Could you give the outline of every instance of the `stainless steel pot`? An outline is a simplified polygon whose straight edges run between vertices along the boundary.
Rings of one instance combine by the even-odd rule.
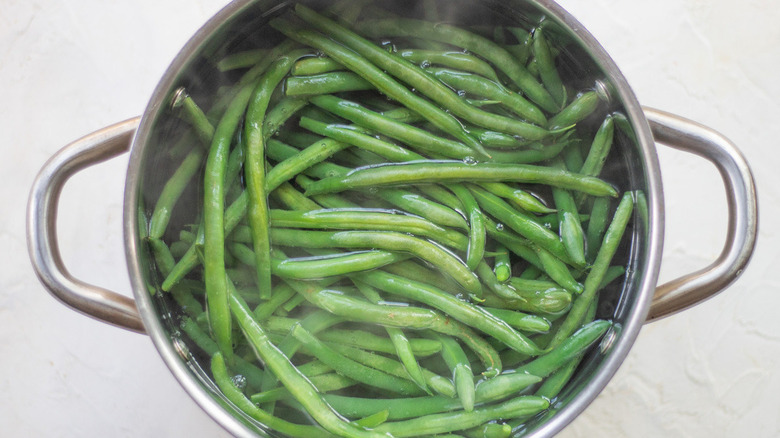
[[[691,121],[653,109],[641,107],[616,65],[594,38],[567,12],[550,0],[498,2],[478,1],[475,8],[499,13],[506,19],[550,20],[560,34],[574,42],[576,59],[590,78],[603,85],[612,105],[626,113],[634,136],[624,139],[626,185],[644,191],[647,204],[633,235],[629,276],[613,307],[614,329],[602,343],[598,352],[588,358],[549,414],[530,424],[523,433],[532,436],[551,436],[561,430],[587,407],[605,387],[627,355],[643,325],[697,304],[728,287],[742,273],[753,251],[757,233],[757,197],[751,170],[739,151],[728,139],[708,128]],[[197,80],[200,59],[212,53],[228,51],[246,39],[246,28],[261,29],[268,16],[287,4],[283,2],[238,0],[221,10],[192,37],[162,77],[143,115],[103,129],[67,145],[44,165],[32,187],[28,209],[28,246],[35,272],[51,294],[73,309],[104,322],[149,335],[172,373],[197,403],[223,427],[237,436],[268,433],[240,413],[220,396],[178,337],[171,335],[177,330],[166,317],[166,309],[148,293],[155,281],[147,251],[142,244],[144,220],[144,193],[171,170],[160,166],[160,138],[166,129],[166,109],[173,93],[184,82]],[[59,254],[55,222],[60,191],[70,176],[83,169],[130,150],[124,201],[124,234],[128,267],[135,299],[81,282],[67,272]],[[698,155],[712,162],[721,174],[727,195],[729,219],[723,251],[710,266],[657,287],[662,252],[664,221],[663,192],[655,144],[661,144]]]

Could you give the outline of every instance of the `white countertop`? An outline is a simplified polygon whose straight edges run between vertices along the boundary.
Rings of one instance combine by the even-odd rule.
[[[114,437],[179,436],[227,436],[186,394],[170,374],[147,337],[104,325],[64,308],[43,289],[30,267],[25,238],[25,206],[34,175],[47,159],[66,143],[104,126],[140,114],[164,69],[195,30],[225,4],[225,0],[43,1],[4,2],[0,16],[0,170],[3,180],[0,190],[0,417],[4,436]],[[754,258],[742,277],[720,295],[692,309],[646,326],[617,375],[593,404],[560,436],[780,437],[780,286],[775,265],[780,259],[780,236],[773,228],[773,219],[780,214],[780,152],[780,80],[780,10],[773,0],[758,0],[742,4],[724,0],[565,0],[560,2],[602,43],[624,73],[642,104],[685,116],[721,131],[739,146],[752,166],[760,195],[761,230]],[[130,294],[122,242],[121,213],[126,156],[77,174],[65,189],[60,216],[61,248],[68,268],[79,279]],[[666,244],[661,282],[707,265],[719,253],[726,224],[725,201],[718,174],[707,161],[660,148],[667,213]]]

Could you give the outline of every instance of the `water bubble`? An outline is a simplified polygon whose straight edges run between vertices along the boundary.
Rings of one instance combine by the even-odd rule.
[[[421,67],[424,68],[429,68],[431,65],[430,61],[426,60],[423,60],[420,64]]]
[[[504,229],[504,224],[500,223],[497,223],[496,226],[496,230],[499,231],[503,231]]]
[[[247,384],[247,380],[245,376],[240,374],[233,376],[231,379],[233,383],[239,390],[243,391],[245,388]]]
[[[368,190],[368,193],[372,195],[376,195],[378,192],[378,188],[374,187],[370,187]]]
[[[467,156],[463,158],[463,163],[467,165],[476,165],[478,162],[475,157],[469,156]]]

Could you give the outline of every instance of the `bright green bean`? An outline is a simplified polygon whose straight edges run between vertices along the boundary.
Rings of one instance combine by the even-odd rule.
[[[394,80],[386,73],[363,58],[356,56],[354,52],[312,31],[297,29],[289,22],[281,19],[273,19],[270,24],[278,30],[293,39],[321,50],[370,82],[380,91],[422,115],[433,124],[447,132],[451,132],[458,139],[478,151],[482,146],[463,127],[458,120],[432,103],[418,96],[404,86]]]
[[[545,129],[519,120],[490,113],[464,103],[457,93],[427,74],[419,67],[398,57],[392,55],[357,34],[333,21],[298,3],[295,7],[295,13],[309,24],[331,36],[412,87],[458,117],[483,127],[513,134],[533,140],[544,138],[550,134]],[[467,134],[461,138],[456,129],[450,133],[463,141],[473,140],[467,144],[480,155],[486,155],[482,146]]]
[[[513,92],[497,82],[479,76],[453,70],[437,68],[430,68],[426,70],[442,82],[456,90],[461,90],[467,93],[500,102],[517,115],[535,124],[544,126],[548,121],[542,111],[519,94]],[[528,140],[538,140],[539,138],[527,137],[514,130],[512,134],[520,136]],[[497,129],[496,125],[488,127],[492,129]]]
[[[230,307],[238,324],[254,348],[255,352],[264,362],[268,370],[276,376],[299,403],[303,405],[309,413],[323,428],[337,435],[360,437],[383,437],[383,435],[374,431],[369,431],[346,422],[333,411],[328,404],[323,401],[318,391],[305,376],[301,374],[283,353],[272,344],[265,331],[253,318],[253,314],[237,295],[230,294]]]
[[[532,46],[537,65],[539,69],[539,76],[543,84],[557,104],[561,107],[565,104],[566,98],[566,90],[556,68],[554,59],[551,52],[546,39],[543,35],[543,31],[542,27],[537,27],[533,33],[533,41]]]
[[[625,192],[614,214],[611,222],[604,236],[603,242],[597,254],[590,270],[584,282],[584,292],[577,299],[553,338],[550,345],[554,347],[563,342],[573,332],[578,328],[583,316],[594,299],[611,261],[616,252],[629,221],[633,209],[635,192]]]
[[[558,169],[553,169],[542,166],[500,163],[466,163],[458,161],[438,161],[436,162],[415,162],[358,168],[343,176],[332,177],[318,182],[307,191],[307,195],[338,192],[349,189],[372,187],[381,187],[391,185],[454,182],[505,182],[509,181],[541,184],[581,191],[597,196],[617,196],[616,189],[599,178],[585,176]]]
[[[244,164],[246,185],[249,198],[248,219],[253,236],[253,246],[256,259],[256,268],[258,287],[261,298],[268,299],[271,295],[270,242],[268,232],[268,213],[266,185],[264,123],[268,107],[273,91],[289,71],[292,65],[304,52],[296,51],[274,61],[258,82],[246,108],[245,125],[245,136],[246,140],[245,149],[246,159]]]
[[[438,65],[480,75],[492,80],[498,82],[499,80],[493,68],[490,64],[471,54],[457,51],[443,51],[419,49],[406,49],[395,52],[396,55],[408,60],[423,67],[430,65]]]
[[[374,37],[413,36],[454,45],[465,49],[474,54],[487,60],[509,77],[528,97],[548,112],[556,112],[559,108],[553,99],[540,83],[535,80],[521,64],[517,62],[513,56],[499,45],[485,38],[455,26],[442,23],[432,23],[421,20],[399,19],[364,20],[356,25],[356,30],[363,35]]]
[[[286,79],[284,88],[286,96],[301,96],[336,93],[352,91],[370,90],[374,88],[373,85],[355,73],[337,71],[308,76],[291,76]]]
[[[496,254],[494,260],[494,273],[498,282],[506,282],[511,277],[512,269],[510,260],[509,251],[503,245],[497,245],[495,250]]]

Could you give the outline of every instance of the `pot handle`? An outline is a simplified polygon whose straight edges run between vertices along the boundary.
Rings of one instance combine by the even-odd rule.
[[[27,213],[27,233],[28,247],[33,267],[39,279],[47,290],[62,303],[82,313],[104,322],[140,333],[145,332],[141,318],[132,298],[83,282],[73,277],[67,270],[62,260],[58,245],[56,225],[58,203],[62,188],[68,179],[80,170],[124,153],[129,149],[133,136],[139,124],[140,116],[107,127],[79,139],[65,146],[47,161],[35,179],[29,197]]]
[[[753,252],[756,241],[758,225],[757,195],[753,175],[743,155],[731,141],[716,131],[687,119],[651,108],[643,108],[654,137],[658,143],[701,156],[714,164],[721,175],[725,188],[728,207],[728,222],[725,245],[719,257],[709,266],[666,283],[657,288],[646,321],[651,322],[683,310],[715,295],[734,282],[743,271]]]

